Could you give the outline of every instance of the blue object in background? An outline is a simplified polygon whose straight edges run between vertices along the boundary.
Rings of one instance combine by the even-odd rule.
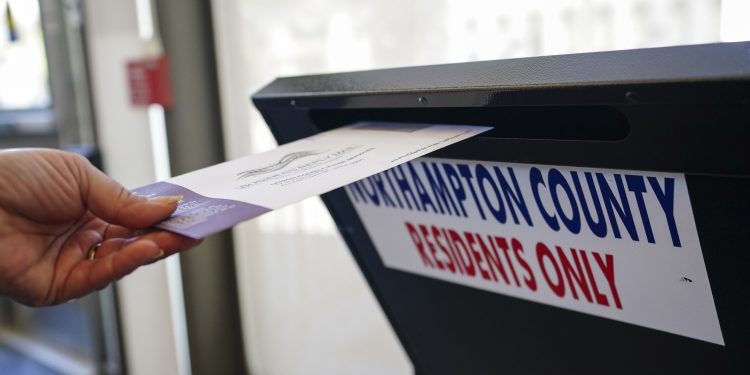
[[[18,41],[18,33],[12,13],[10,7],[10,3],[6,3],[6,18],[8,30],[8,39],[10,42],[14,42]]]

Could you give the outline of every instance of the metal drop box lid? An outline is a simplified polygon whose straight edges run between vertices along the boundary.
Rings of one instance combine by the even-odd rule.
[[[625,182],[629,171],[648,171],[660,176],[676,176],[686,187],[685,193],[702,257],[723,345],[608,317],[570,309],[428,276],[402,269],[386,266],[383,249],[377,248],[372,228],[368,231],[355,190],[341,188],[322,197],[357,262],[419,374],[546,373],[750,373],[750,247],[747,240],[750,229],[750,73],[750,42],[742,42],[553,56],[283,78],[279,78],[255,94],[252,99],[280,144],[357,121],[386,121],[493,126],[494,130],[435,152],[428,157],[470,164],[474,161],[520,169],[550,171],[622,171],[611,175]],[[620,230],[617,240],[628,239],[622,209],[619,215]],[[636,248],[655,242],[640,229],[640,242],[631,241]],[[555,212],[561,227],[570,210],[562,209]],[[656,318],[668,323],[681,318],[664,313]],[[513,236],[513,229],[496,222],[497,230]],[[679,311],[679,298],[663,297]],[[635,178],[628,194],[639,195]],[[635,292],[628,303],[643,303]],[[635,278],[638,267],[623,270]],[[426,253],[424,266],[437,259]],[[667,192],[667,183],[651,185]],[[647,223],[642,217],[637,223],[644,228]],[[640,206],[632,204],[633,217]]]

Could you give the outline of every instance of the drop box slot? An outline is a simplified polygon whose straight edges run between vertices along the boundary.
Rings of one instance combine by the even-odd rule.
[[[360,121],[407,122],[438,124],[457,124],[490,126],[494,128],[480,136],[484,138],[514,139],[618,141],[627,137],[630,131],[628,120],[619,110],[608,106],[522,106],[518,107],[471,107],[425,108],[371,109],[339,109],[333,110],[323,109],[311,110],[309,116],[313,123],[323,131]]]

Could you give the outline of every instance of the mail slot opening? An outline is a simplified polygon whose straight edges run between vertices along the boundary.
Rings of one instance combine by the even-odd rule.
[[[490,126],[494,129],[480,136],[486,138],[519,139],[561,140],[618,141],[627,137],[631,129],[626,116],[615,108],[607,106],[524,106],[522,107],[481,107],[361,109],[311,110],[309,115],[313,123],[323,131],[360,121],[409,122],[439,124],[457,124]]]

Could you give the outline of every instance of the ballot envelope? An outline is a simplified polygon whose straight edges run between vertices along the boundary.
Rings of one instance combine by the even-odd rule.
[[[750,173],[750,42],[742,42],[539,57],[284,78],[278,78],[251,98],[281,144],[357,122],[480,125],[492,130],[326,194],[322,198],[418,374],[561,373],[750,373]]]

